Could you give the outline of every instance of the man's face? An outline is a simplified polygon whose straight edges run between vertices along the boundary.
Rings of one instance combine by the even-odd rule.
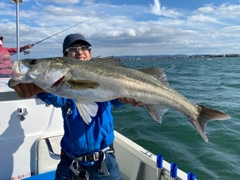
[[[91,58],[91,53],[88,48],[90,46],[79,43],[75,43],[73,44],[69,47],[67,53],[66,51],[66,56],[69,57],[70,57],[82,60],[90,60]],[[77,49],[73,47],[75,47],[80,47]]]

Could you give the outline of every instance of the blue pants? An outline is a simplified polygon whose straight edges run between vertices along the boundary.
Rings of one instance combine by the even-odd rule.
[[[102,173],[98,171],[98,164],[91,166],[84,166],[84,169],[88,171],[89,175],[89,180],[122,180],[120,172],[119,167],[114,154],[112,153],[106,153],[105,163],[109,173],[111,174],[108,176],[106,176]],[[73,160],[64,153],[61,157],[60,163],[58,165],[56,172],[55,180],[73,180],[77,179],[74,174],[70,168],[70,166]]]

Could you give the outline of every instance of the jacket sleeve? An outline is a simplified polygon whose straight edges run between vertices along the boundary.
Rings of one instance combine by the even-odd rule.
[[[5,48],[10,54],[11,55],[17,54],[15,53],[17,52],[16,48]]]
[[[118,100],[119,99],[115,99],[110,101],[113,106],[118,107],[122,107],[120,106],[125,105]]]
[[[67,99],[59,96],[54,95],[50,93],[41,93],[37,94],[37,96],[38,97],[45,102],[49,104],[51,104],[55,107],[61,107],[65,104]]]
[[[11,55],[13,55],[17,53],[17,49],[15,48],[6,48],[10,54]],[[21,48],[20,46],[20,52],[22,52],[28,48],[26,46],[22,46]]]

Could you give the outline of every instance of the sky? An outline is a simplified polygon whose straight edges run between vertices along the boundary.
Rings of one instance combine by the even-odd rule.
[[[62,42],[67,35],[73,33],[82,33],[92,45],[92,52],[93,56],[99,56],[152,55],[168,55],[185,54],[189,55],[198,54],[240,54],[240,0],[152,0],[46,0],[23,0],[23,5],[19,5],[20,29],[20,45],[35,44],[28,55],[21,54],[21,59],[32,58],[38,58],[62,56]],[[10,2],[10,0],[2,0],[0,3],[0,36],[4,36],[4,47],[16,47],[16,4]],[[43,39],[53,36],[45,40]]]

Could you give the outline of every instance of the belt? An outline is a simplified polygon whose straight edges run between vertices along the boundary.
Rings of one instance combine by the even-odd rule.
[[[114,148],[112,143],[110,146],[105,148],[98,152],[96,152],[92,154],[88,154],[78,157],[76,157],[72,156],[65,152],[61,152],[65,154],[70,158],[76,160],[80,162],[95,162],[100,160],[102,159],[101,155],[102,157],[102,152],[105,153],[115,153]]]
[[[89,154],[81,156],[82,157],[75,158],[76,161],[83,162],[89,162],[93,161],[95,162],[101,160],[102,158],[101,156],[103,155],[102,152],[104,153],[105,152],[110,153],[114,153],[114,151],[112,152],[110,148],[111,147],[107,147],[98,152],[96,152],[93,154]]]
[[[100,153],[98,152],[95,153],[90,155],[85,155],[78,158],[75,158],[79,161],[85,162],[94,161],[98,161],[100,159],[99,155],[100,157]]]
[[[100,164],[100,171],[102,171],[106,176],[110,175],[106,167],[104,160],[106,158],[106,154],[104,153],[114,153],[113,145],[109,145],[111,146],[105,148],[98,152],[96,152],[93,154],[88,155],[84,155],[80,157],[74,159],[71,164],[70,167],[70,168],[75,175],[78,176],[80,172],[79,169],[81,165],[81,163],[92,163],[92,165],[97,164],[94,162],[99,162]]]

